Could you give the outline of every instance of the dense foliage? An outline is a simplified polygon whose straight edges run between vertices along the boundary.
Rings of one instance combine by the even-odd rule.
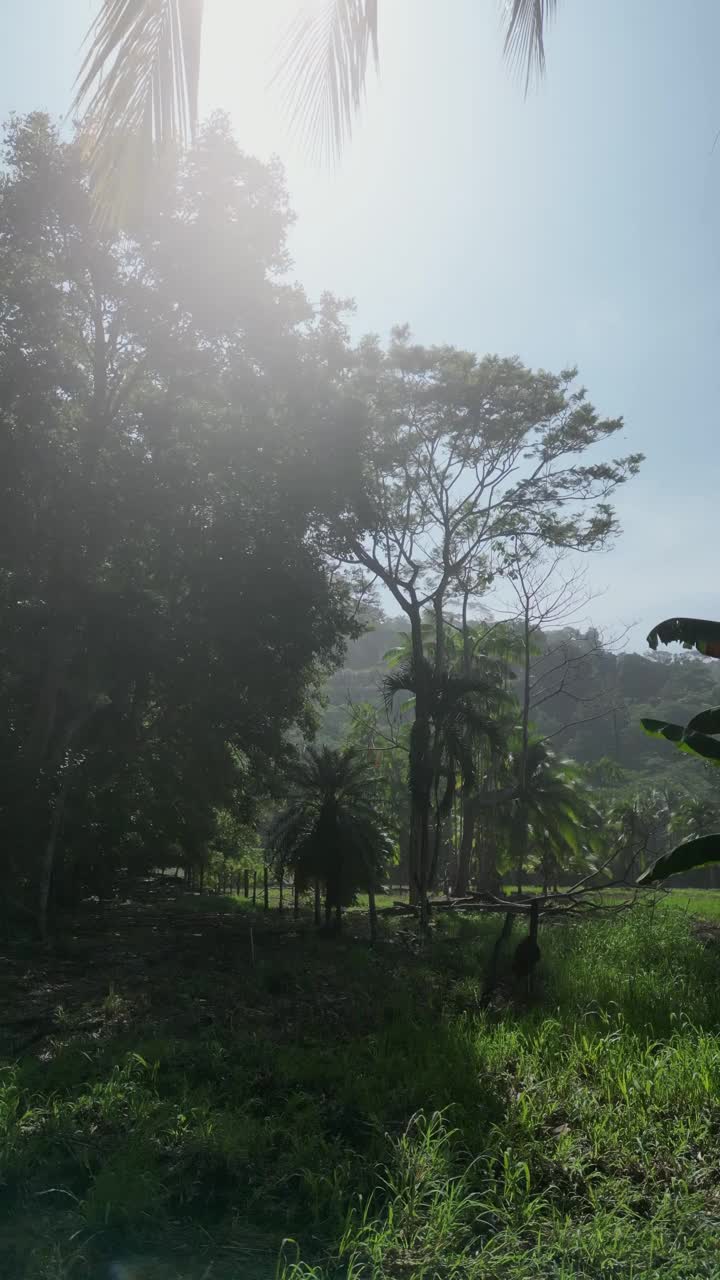
[[[577,873],[589,853],[588,866],[602,863],[604,855],[615,853],[606,871],[609,875],[632,878],[681,839],[712,831],[720,822],[720,805],[714,769],[650,738],[642,730],[642,718],[650,716],[664,724],[669,718],[688,721],[704,706],[720,702],[719,665],[687,655],[619,653],[604,647],[597,632],[565,628],[536,634],[531,660],[532,673],[543,702],[531,707],[532,732],[557,756],[561,773],[569,771],[581,791],[581,810],[589,803],[601,816],[602,839],[582,842],[580,857],[566,846],[558,869],[561,881]],[[409,712],[388,724],[383,707],[383,684],[396,656],[409,652],[408,626],[403,618],[386,618],[378,610],[368,612],[366,633],[350,644],[344,665],[329,677],[324,689],[321,736],[331,744],[365,729],[365,740],[376,744],[380,772],[399,807],[393,830],[405,832],[407,819],[402,808]],[[503,842],[512,805],[484,812],[468,858],[473,882],[488,888],[498,885],[503,874],[511,883],[518,863]],[[522,646],[515,631],[491,622],[476,630],[488,632],[488,644],[506,670],[505,691],[511,702],[517,697],[522,664]],[[462,820],[458,818],[449,833],[444,866],[454,884],[453,868],[463,856]],[[528,865],[531,880],[544,881],[541,851],[531,838]],[[718,869],[709,868],[677,883],[717,884]],[[508,724],[519,723],[517,700]],[[512,738],[506,744],[511,756]]]
[[[318,310],[286,278],[285,237],[290,217],[280,171],[243,156],[221,118],[212,120],[179,168],[159,179],[144,220],[129,233],[103,237],[93,227],[78,147],[61,142],[46,117],[13,120],[6,134],[6,169],[0,190],[0,445],[2,796],[6,841],[16,888],[37,903],[43,928],[48,893],[106,886],[116,867],[202,861],[223,808],[249,816],[287,750],[287,730],[309,723],[309,694],[354,627],[345,589],[329,575],[324,552],[335,520],[352,523],[360,419],[329,372],[344,332],[338,307],[328,297]]]

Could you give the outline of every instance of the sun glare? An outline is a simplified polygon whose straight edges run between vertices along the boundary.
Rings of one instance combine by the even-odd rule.
[[[209,0],[204,21],[201,90],[201,115],[220,107],[229,112],[241,133],[245,147],[261,155],[288,148],[288,130],[281,110],[279,88],[272,83],[278,69],[282,39],[297,14],[311,7],[299,0],[276,0],[272,3],[257,5],[241,3],[237,0]]]

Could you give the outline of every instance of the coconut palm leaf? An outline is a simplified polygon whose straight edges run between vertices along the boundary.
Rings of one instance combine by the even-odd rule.
[[[83,117],[91,166],[103,216],[117,218],[130,190],[137,187],[154,153],[192,138],[197,127],[201,35],[204,0],[104,0],[87,36],[87,51],[77,79],[72,110]],[[349,138],[364,95],[369,58],[378,63],[378,0],[326,0],[317,15],[299,15],[284,39],[278,75],[289,116],[315,153],[334,162]],[[510,61],[524,69],[526,89],[534,74],[542,74],[545,64],[544,34],[557,0],[505,0],[505,52]]]
[[[534,76],[541,77],[545,69],[545,58],[544,37],[549,22],[556,10],[558,0],[505,0],[504,6],[507,16],[504,47],[507,58],[524,74],[526,93]]]
[[[300,14],[287,33],[278,74],[282,87],[282,96],[291,121],[300,132],[312,153],[324,161],[336,162],[342,148],[351,135],[354,121],[364,95],[367,70],[371,54],[377,66],[378,56],[377,0],[327,0],[317,14]]]
[[[193,138],[197,127],[201,34],[204,0],[105,0],[86,37],[87,51],[78,76],[72,110],[82,115],[92,177],[109,210],[116,210],[121,186],[142,173],[155,153]]]

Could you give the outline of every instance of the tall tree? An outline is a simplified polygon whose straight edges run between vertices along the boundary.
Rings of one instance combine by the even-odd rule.
[[[411,768],[412,786],[411,878],[423,903],[430,864],[428,823],[432,803],[434,740],[431,693],[447,670],[445,640],[447,611],[461,598],[468,580],[487,581],[486,566],[494,550],[517,537],[587,550],[605,543],[617,529],[609,499],[616,487],[639,469],[641,454],[597,463],[584,461],[585,451],[612,438],[621,429],[622,419],[601,420],[581,389],[573,390],[574,369],[556,375],[528,370],[519,360],[477,356],[451,348],[426,348],[411,344],[408,329],[395,329],[387,351],[374,339],[367,339],[358,350],[354,384],[365,397],[370,418],[365,467],[368,504],[363,524],[374,532],[366,537],[348,533],[344,557],[384,584],[410,622],[413,673],[428,671],[428,679],[417,680]],[[433,654],[429,666],[422,620],[429,609],[435,621]]]

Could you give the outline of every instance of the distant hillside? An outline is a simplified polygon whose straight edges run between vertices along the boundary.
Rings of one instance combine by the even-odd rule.
[[[377,706],[382,703],[381,684],[387,669],[382,656],[398,644],[400,636],[408,630],[407,620],[401,616],[396,618],[384,618],[375,622],[373,628],[349,646],[344,666],[332,675],[326,686],[325,693],[328,702],[324,712],[320,737],[323,741],[336,745],[343,740],[351,718],[351,707],[367,701]]]
[[[646,655],[632,653],[616,655],[602,648],[595,632],[581,633],[568,629],[543,636],[542,653],[536,661],[536,674],[545,680],[539,691],[545,701],[533,711],[534,726],[544,735],[552,735],[554,748],[584,764],[592,764],[607,756],[629,771],[643,773],[649,781],[671,769],[676,781],[680,770],[686,780],[690,771],[699,777],[704,768],[695,760],[683,758],[672,746],[647,737],[640,728],[639,719],[645,715],[685,722],[701,708],[720,703],[720,663],[704,660],[690,653]],[[381,685],[386,669],[382,655],[397,644],[400,633],[408,631],[405,618],[379,619],[370,631],[349,647],[345,665],[332,676],[326,686],[327,705],[322,719],[321,739],[339,744],[348,729],[352,705],[368,701],[379,706],[382,700]]]

